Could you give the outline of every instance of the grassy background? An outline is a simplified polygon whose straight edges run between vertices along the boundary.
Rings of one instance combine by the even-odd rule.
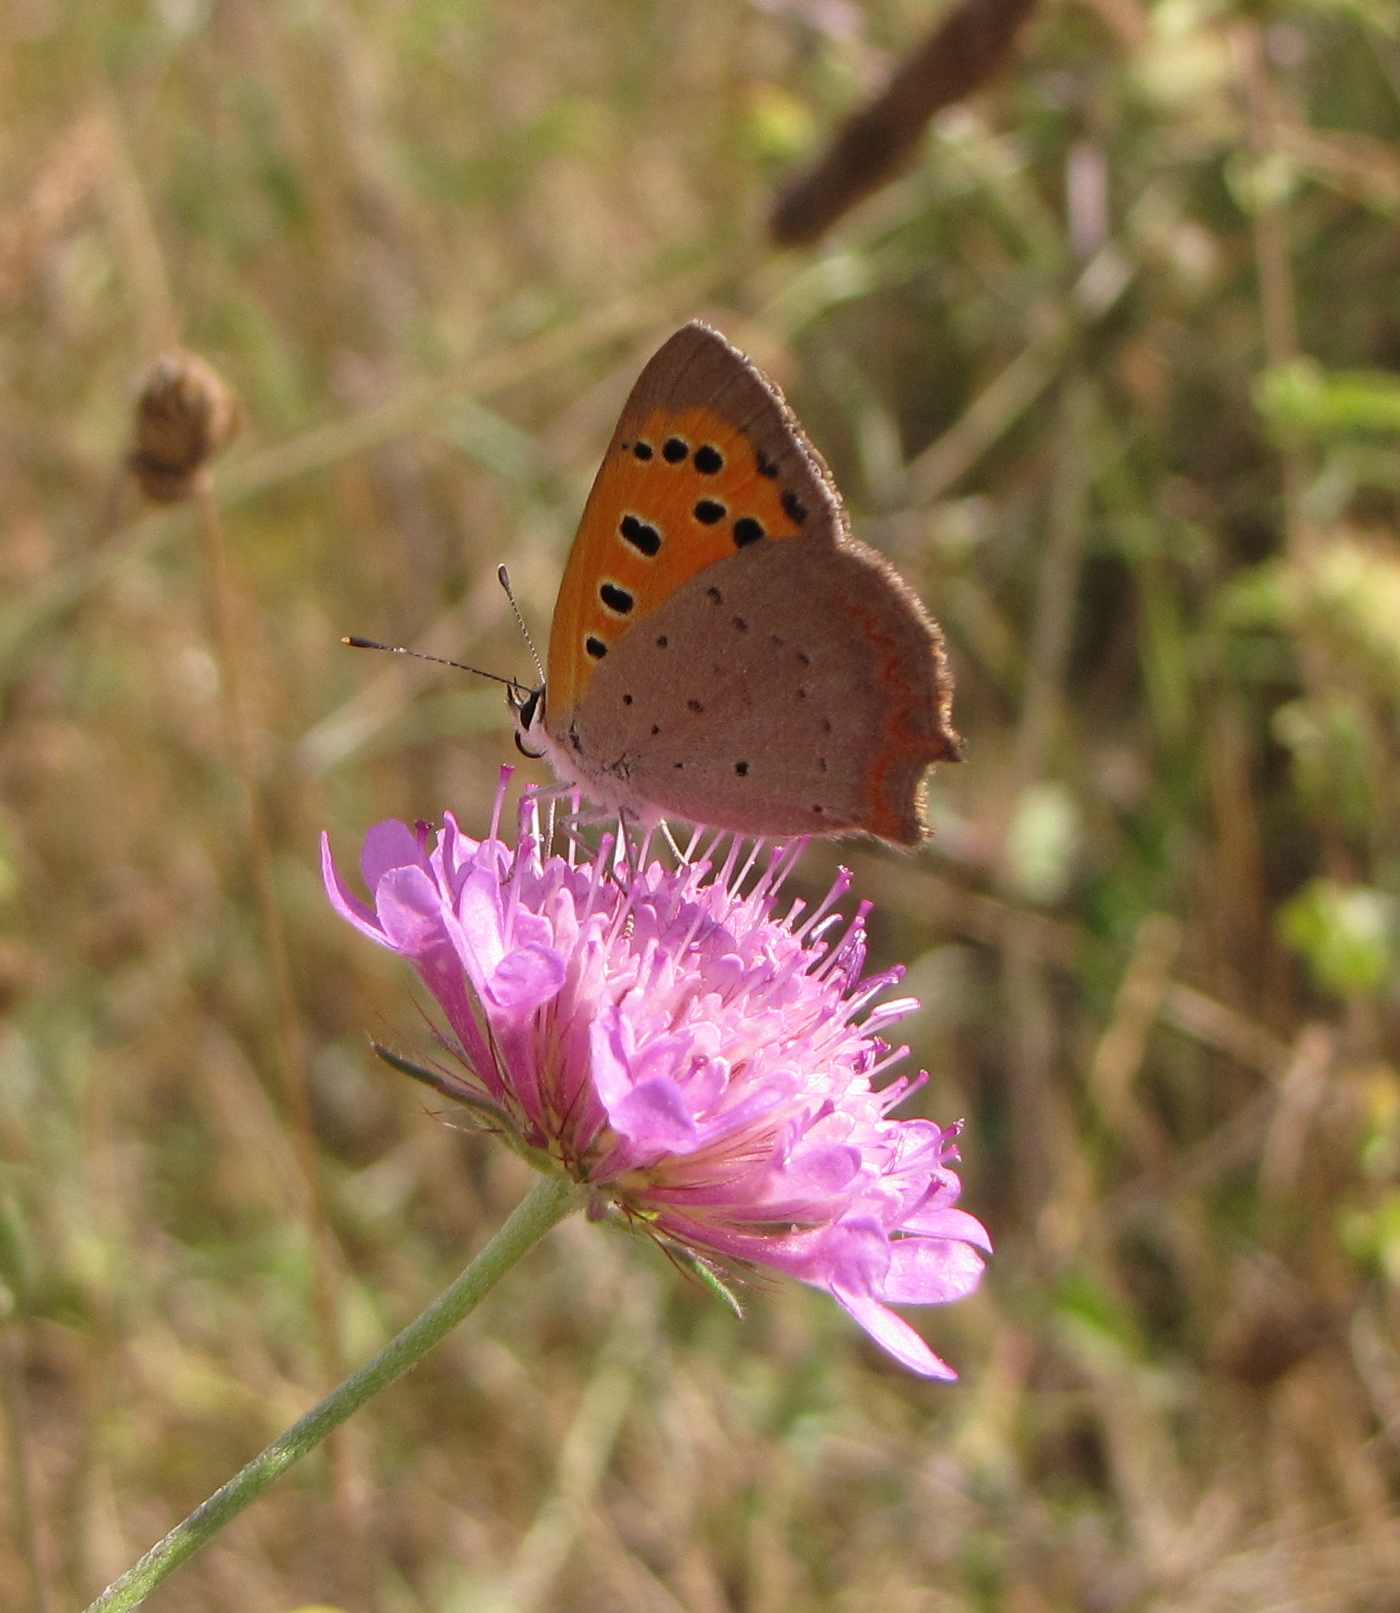
[[[0,1602],[33,1611],[79,1605],[439,1289],[523,1191],[514,1159],[443,1124],[365,1049],[366,1030],[412,1047],[422,1036],[406,974],[333,919],[319,890],[314,837],[325,825],[347,855],[376,818],[458,812],[476,824],[510,738],[496,690],[338,649],[348,630],[525,671],[493,572],[504,558],[539,638],[589,479],[632,375],[673,326],[703,312],[780,377],[844,486],[858,532],[896,558],[948,630],[969,763],[935,780],[936,841],[916,859],[844,846],[876,908],[876,957],[908,959],[925,1010],[911,1028],[934,1116],[966,1115],[966,1199],[999,1245],[980,1296],[920,1323],[965,1376],[951,1391],[901,1376],[825,1300],[795,1288],[757,1288],[739,1325],[645,1249],[566,1224],[457,1336],[157,1595],[161,1609],[647,1609],[1370,1610],[1400,1607],[1400,1067],[1400,786],[1400,28],[1389,0],[1102,0],[1045,7],[998,84],[938,120],[911,170],[811,251],[777,253],[763,220],[783,180],[930,23],[914,0],[709,6],[195,1],[97,6],[13,0],[0,27],[0,1316],[6,1428]],[[225,576],[192,509],[144,510],[121,474],[135,376],[176,338],[211,358],[243,399],[248,425],[217,471]],[[242,710],[268,855],[252,853],[231,691]],[[286,1013],[258,892],[269,888],[286,938]]]

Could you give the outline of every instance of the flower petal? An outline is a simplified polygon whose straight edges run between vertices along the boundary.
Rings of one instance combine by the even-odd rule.
[[[487,865],[475,866],[463,883],[457,899],[454,917],[458,941],[464,945],[463,961],[478,988],[491,977],[501,961],[505,951],[502,924],[502,900],[499,880]]]
[[[783,1191],[828,1194],[839,1193],[855,1179],[861,1168],[861,1154],[859,1148],[843,1145],[831,1145],[808,1148],[791,1156],[781,1167],[780,1178]]]
[[[812,1258],[814,1271],[821,1273],[808,1279],[824,1286],[838,1285],[846,1291],[872,1294],[880,1290],[890,1263],[890,1244],[882,1228],[874,1220],[864,1216],[853,1216],[831,1228],[814,1248]]]
[[[380,945],[392,949],[393,944],[384,934],[372,910],[352,893],[342,878],[334,862],[328,834],[323,833],[321,838],[323,882],[333,909],[363,934]]]
[[[374,892],[383,876],[394,868],[412,866],[427,869],[427,861],[419,842],[407,825],[397,820],[385,820],[368,830],[361,856],[361,869],[367,890]]]
[[[906,1368],[922,1376],[955,1382],[958,1374],[932,1351],[920,1335],[899,1317],[869,1296],[852,1293],[834,1286],[831,1293],[872,1339]]]
[[[631,1068],[630,1028],[616,1005],[593,1021],[589,1028],[589,1048],[592,1081],[604,1107],[609,1113],[626,1098],[634,1085]]]
[[[989,1233],[978,1220],[967,1212],[948,1204],[936,1205],[926,1207],[904,1218],[900,1225],[900,1230],[937,1238],[959,1239],[989,1253],[993,1252]]]
[[[507,955],[493,972],[484,989],[484,994],[495,1007],[517,1013],[528,1013],[551,1001],[562,987],[566,973],[564,959],[550,947],[531,944],[516,949]]]
[[[696,1130],[683,1094],[675,1082],[663,1076],[641,1082],[608,1111],[615,1130],[633,1144],[633,1151],[687,1154],[694,1145]]]
[[[878,1285],[879,1296],[892,1304],[928,1304],[945,1303],[964,1297],[975,1290],[983,1272],[984,1262],[979,1253],[964,1241],[915,1237],[895,1239],[891,1244],[889,1267]]]
[[[375,892],[376,906],[381,925],[392,946],[403,955],[415,959],[441,947],[446,940],[442,903],[437,887],[423,868],[411,866],[400,866],[392,869],[381,877]]]

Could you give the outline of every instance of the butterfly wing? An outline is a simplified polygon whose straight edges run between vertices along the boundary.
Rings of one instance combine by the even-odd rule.
[[[630,631],[708,566],[759,540],[793,540],[814,526],[839,529],[840,504],[821,457],[810,447],[780,393],[714,329],[694,321],[675,333],[648,362],[631,392],[588,499],[561,583],[551,630],[547,682],[547,723],[558,734],[584,699],[599,665]]]
[[[560,590],[551,637],[545,725],[557,763],[595,799],[760,835],[865,831],[904,844],[921,839],[920,787],[928,763],[958,754],[950,719],[951,688],[938,630],[913,594],[877,553],[851,540],[832,479],[776,388],[714,330],[695,322],[674,335],[646,366],[631,395],[590,496]]]
[[[603,772],[603,788],[667,815],[756,835],[868,833],[904,845],[923,838],[922,781],[929,763],[957,756],[957,740],[948,722],[949,682],[937,633],[916,598],[877,553],[848,540],[838,545],[776,544],[755,546],[716,562],[640,626],[601,665],[571,728],[576,759]]]

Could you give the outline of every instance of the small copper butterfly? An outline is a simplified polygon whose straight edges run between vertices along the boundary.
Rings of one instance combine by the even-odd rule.
[[[939,628],[888,561],[850,536],[842,502],[823,459],[809,443],[778,388],[718,332],[697,320],[680,329],[648,362],[631,392],[588,499],[565,569],[553,617],[545,685],[508,691],[522,751],[548,759],[559,778],[605,809],[649,822],[668,817],[756,836],[867,834],[907,846],[924,838],[923,781],[928,765],[960,756],[950,718],[951,683]]]

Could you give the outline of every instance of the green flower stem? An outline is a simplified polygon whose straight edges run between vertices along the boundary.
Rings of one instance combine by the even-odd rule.
[[[488,1244],[445,1292],[393,1339],[377,1357],[349,1378],[268,1446],[189,1515],[91,1603],[85,1613],[118,1613],[139,1606],[153,1589],[372,1396],[409,1370],[477,1305],[501,1277],[555,1225],[583,1204],[584,1190],[566,1178],[550,1175],[541,1177]]]

